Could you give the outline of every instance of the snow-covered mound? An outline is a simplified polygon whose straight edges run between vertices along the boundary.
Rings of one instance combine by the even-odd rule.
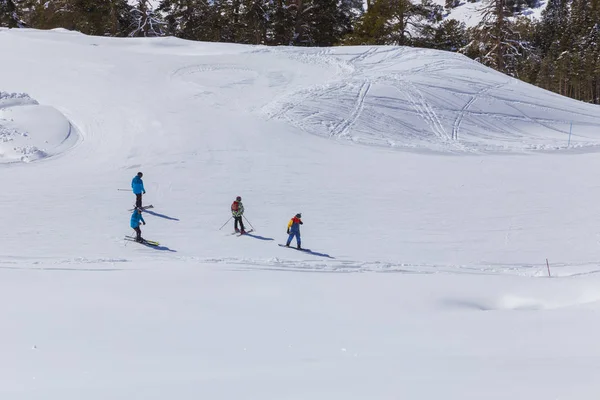
[[[20,161],[25,162],[33,161],[59,154],[67,150],[77,142],[77,133],[65,116],[53,107],[40,105],[26,94],[0,92],[0,163],[8,163]]]
[[[283,119],[305,131],[327,137],[346,139],[358,143],[437,151],[498,151],[507,152],[540,149],[563,149],[567,146],[592,149],[600,144],[600,107],[559,96],[496,72],[461,55],[431,50],[391,47],[338,47],[325,53],[321,50],[309,50],[304,53],[322,60],[333,59],[340,61],[340,73],[323,84],[304,87],[276,99],[264,109],[271,118]],[[291,55],[299,53],[296,49],[288,51]],[[315,61],[307,57],[307,62]]]

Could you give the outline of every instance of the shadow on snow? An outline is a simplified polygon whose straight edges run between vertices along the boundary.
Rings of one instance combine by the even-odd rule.
[[[153,211],[148,210],[144,210],[144,212],[157,217],[164,218],[164,219],[176,221],[181,221],[177,218],[171,217],[163,214],[157,213]]]
[[[154,245],[146,245],[146,246],[157,250],[171,252],[176,252],[178,251],[169,248],[165,246],[159,245],[158,246]]]
[[[298,249],[294,246],[286,246],[282,244],[279,244],[280,247],[292,249],[297,251],[317,256],[326,258],[335,259],[335,257],[333,257],[325,253],[321,253],[313,251],[309,249],[304,248],[302,249]]]
[[[306,249],[302,250],[298,250],[298,251],[302,251],[306,253],[321,257],[333,259],[335,259],[335,257],[333,257],[327,254],[323,253],[321,253]]]
[[[246,233],[246,234],[242,236],[248,236],[259,240],[268,241],[272,241],[275,239],[273,238],[269,238],[254,234],[250,233]]]

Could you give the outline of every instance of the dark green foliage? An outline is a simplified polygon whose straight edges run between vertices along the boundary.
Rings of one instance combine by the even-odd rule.
[[[134,21],[131,13],[132,7],[124,0],[108,0],[104,1],[86,0],[56,0],[52,1],[42,0],[28,0],[26,18],[31,27],[42,29],[51,29],[60,27],[71,30],[76,30],[86,34],[102,36],[126,36],[129,28]]]
[[[542,20],[535,30],[535,43],[540,52],[540,57],[538,62],[539,72],[536,77],[534,83],[542,87],[568,96],[600,105],[600,0],[551,0],[542,16]]]
[[[350,33],[355,19],[355,15],[362,11],[362,2],[357,0],[305,0],[299,1],[299,5],[295,9],[296,24],[293,38],[296,45],[319,46],[332,46],[338,43],[345,35]]]
[[[21,18],[19,14],[20,14],[15,0],[0,0],[0,27],[17,28],[26,26],[24,22]]]
[[[287,45],[292,43],[293,36],[294,16],[288,4],[283,0],[275,0],[272,6],[272,22],[268,31],[268,36],[269,44],[278,45]]]
[[[442,8],[436,5],[430,0],[423,0],[419,3],[408,0],[373,0],[367,11],[357,23],[354,33],[348,36],[345,42],[349,44],[392,45],[411,45],[418,42],[418,38],[429,25],[441,21]]]
[[[423,35],[419,38],[415,40],[415,45],[442,50],[453,51],[457,51],[467,45],[469,37],[466,29],[465,24],[453,19],[448,19],[435,26],[426,26],[423,30]]]
[[[213,6],[206,2],[199,0],[164,0],[159,3],[158,11],[164,14],[168,34],[189,40],[210,41],[220,41],[223,31],[226,27],[224,21],[219,18],[217,11],[222,3],[214,3],[218,5]]]

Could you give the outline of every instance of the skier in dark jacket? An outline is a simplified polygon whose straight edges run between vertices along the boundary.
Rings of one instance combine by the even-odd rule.
[[[130,226],[135,230],[136,234],[136,239],[134,239],[138,242],[142,242],[144,240],[141,236],[140,222],[144,224],[145,226],[145,221],[142,216],[142,209],[138,207],[136,207],[133,212],[130,222]]]
[[[142,194],[146,193],[143,182],[142,178],[143,174],[142,172],[138,172],[136,176],[133,179],[131,185],[133,192],[136,196],[136,207],[142,207]]]
[[[232,215],[234,219],[234,226],[235,232],[238,232],[242,234],[246,233],[242,218],[244,211],[244,207],[241,200],[242,200],[240,196],[237,196],[235,201],[232,203],[231,208]],[[238,229],[238,223],[241,229],[242,230]]]
[[[287,233],[289,236],[285,246],[289,247],[292,240],[295,235],[297,243],[297,248],[302,250],[301,246],[300,225],[304,224],[301,220],[301,213],[297,213],[289,222],[287,228]]]

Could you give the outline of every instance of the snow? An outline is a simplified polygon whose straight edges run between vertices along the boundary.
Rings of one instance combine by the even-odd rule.
[[[23,162],[28,162],[63,153],[77,143],[78,135],[64,115],[52,107],[40,105],[26,94],[18,93],[6,93],[0,92],[0,163]]]
[[[444,19],[454,19],[464,23],[467,28],[474,27],[480,23],[482,15],[482,10],[489,2],[489,0],[477,0],[473,2],[469,0],[462,0],[459,6],[448,10],[444,9]],[[533,20],[537,20],[541,19],[541,15],[547,4],[547,0],[539,0],[537,7],[522,10],[520,15]],[[433,0],[433,3],[445,7],[446,0]]]
[[[15,399],[333,399],[520,399],[595,399],[599,390],[598,314],[600,310],[597,207],[598,188],[592,174],[599,166],[600,108],[567,99],[504,76],[452,53],[392,47],[278,48],[191,42],[171,38],[137,39],[98,38],[58,31],[0,30],[0,51],[13,61],[0,63],[0,89],[3,94],[1,127],[48,153],[42,159],[14,157],[0,168],[3,246],[0,255],[0,310],[1,397]],[[144,237],[161,242],[157,249],[125,241],[134,197],[128,186],[137,171],[144,171],[145,203],[155,207],[145,213]],[[255,232],[245,237],[230,236],[229,205],[240,194]],[[297,212],[303,213],[302,242],[312,253],[283,248],[286,222]],[[69,146],[56,144],[67,135],[66,127],[72,127]]]

